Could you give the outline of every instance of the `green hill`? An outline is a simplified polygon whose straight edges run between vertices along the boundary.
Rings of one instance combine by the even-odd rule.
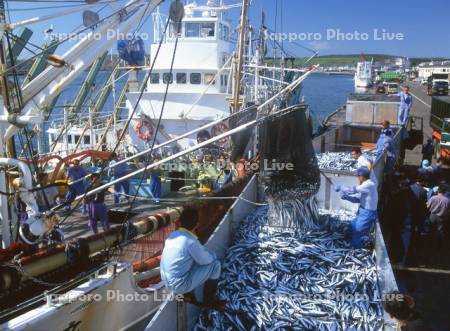
[[[348,55],[327,55],[319,56],[309,62],[311,64],[318,64],[322,66],[356,66],[357,62],[361,61],[361,54],[350,54]],[[375,62],[379,62],[383,63],[385,60],[397,58],[398,56],[393,55],[379,54],[364,54],[365,58],[369,60],[373,59]],[[447,60],[444,58],[433,58],[409,58],[413,67],[422,62],[437,61]],[[295,59],[295,66],[301,66],[307,60],[306,56],[305,58],[299,58]]]

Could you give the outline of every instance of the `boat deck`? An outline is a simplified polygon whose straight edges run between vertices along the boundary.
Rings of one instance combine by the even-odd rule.
[[[130,218],[141,213],[146,213],[153,212],[180,205],[190,200],[193,196],[187,194],[175,192],[171,192],[168,196],[163,199],[160,203],[155,203],[147,199],[137,198],[130,211],[130,205],[126,199],[122,197],[119,203],[115,205],[112,193],[106,196],[105,201],[109,214],[111,227],[122,223],[128,211],[130,214]],[[62,227],[64,233],[67,240],[94,235],[88,224],[88,216],[83,214],[81,204],[77,209],[72,211]],[[60,219],[63,220],[69,212],[59,212]],[[103,231],[100,223],[98,225],[99,232]]]
[[[427,95],[425,87],[417,83],[409,83],[411,93],[414,97],[413,105],[410,114],[411,116],[420,117],[423,119],[423,123],[424,141],[427,138],[432,136],[432,130],[429,123],[430,117],[431,97]],[[328,126],[339,126],[346,123],[346,107],[342,106],[332,113],[325,119],[324,124]],[[404,165],[416,166],[420,165],[422,160],[421,146],[417,146],[412,150],[406,150]],[[370,90],[370,93],[375,93],[375,91]]]

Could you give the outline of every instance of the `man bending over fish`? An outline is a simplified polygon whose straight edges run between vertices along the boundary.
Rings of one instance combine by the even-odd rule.
[[[161,258],[161,278],[167,288],[176,294],[185,294],[193,291],[200,285],[205,284],[204,289],[204,304],[212,304],[214,300],[214,296],[217,285],[217,281],[221,272],[221,265],[215,253],[209,250],[201,244],[194,232],[198,222],[198,214],[195,209],[187,207],[182,212],[180,216],[181,227],[177,230],[170,234],[165,243]],[[189,299],[195,300],[195,296],[191,292]]]
[[[348,186],[338,185],[334,188],[336,192],[341,192],[341,199],[356,203],[361,203],[356,216],[352,221],[347,233],[351,244],[354,248],[362,248],[369,242],[369,235],[374,225],[377,215],[378,195],[377,186],[370,178],[370,170],[366,167],[360,167],[357,171],[359,185],[355,186]],[[355,196],[359,193],[359,197]]]

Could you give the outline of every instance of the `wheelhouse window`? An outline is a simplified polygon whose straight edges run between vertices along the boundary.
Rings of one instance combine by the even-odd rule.
[[[185,36],[188,37],[199,37],[200,35],[200,23],[186,23],[185,30]]]
[[[68,135],[67,138],[68,143],[70,143],[71,145],[72,141],[72,135]],[[52,140],[55,140],[53,137]]]
[[[205,73],[204,78],[204,83],[207,85],[211,84],[212,85],[216,84],[215,83],[215,74],[213,73]]]
[[[220,78],[220,82],[222,86],[227,86],[228,84],[228,76],[224,75],[221,75]]]
[[[173,83],[173,75],[170,73],[163,73],[163,83],[166,84],[168,83],[171,84]]]
[[[150,77],[150,83],[153,84],[159,84],[160,78],[160,77],[159,73],[152,73]]]
[[[229,27],[221,23],[219,25],[219,37],[220,39],[225,41],[229,41],[230,37],[230,31]]]
[[[187,77],[186,73],[177,73],[176,76],[176,80],[177,84],[186,84],[187,82]]]
[[[203,37],[201,38],[210,37],[214,37],[215,35],[215,23],[211,22],[203,22],[197,23],[191,22],[193,23],[186,23],[185,28],[185,36],[191,38],[196,38]]]
[[[201,84],[201,74],[199,73],[191,73],[190,76],[190,83],[193,84]]]
[[[74,138],[74,143],[78,143],[78,142],[80,139],[80,135],[75,135]]]
[[[84,144],[90,144],[90,136],[84,136],[83,139]]]
[[[220,60],[222,62],[220,62],[222,66],[225,65],[225,64],[227,61],[229,57],[230,56],[226,53],[224,51],[221,55]]]
[[[215,24],[213,23],[202,23],[201,33],[201,37],[214,37],[215,35]]]

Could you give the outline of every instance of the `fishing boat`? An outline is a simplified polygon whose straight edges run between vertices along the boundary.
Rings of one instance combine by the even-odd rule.
[[[372,86],[373,82],[373,74],[372,65],[373,65],[372,61],[363,61],[357,63],[356,71],[354,76],[355,88],[368,88]]]
[[[22,86],[16,85],[14,93],[5,88],[3,113],[10,126],[2,133],[7,143],[8,158],[2,159],[0,163],[12,170],[0,178],[0,190],[5,193],[0,198],[0,210],[2,217],[2,267],[0,273],[1,328],[11,330],[51,329],[56,330],[99,330],[143,328],[169,294],[160,281],[158,266],[163,241],[174,228],[183,204],[197,198],[188,195],[171,205],[156,206],[147,200],[120,210],[111,210],[110,215],[119,225],[101,233],[65,240],[65,229],[76,220],[76,207],[67,213],[59,206],[41,212],[34,195],[47,186],[37,186],[35,175],[44,171],[51,175],[51,186],[60,176],[61,164],[68,164],[72,159],[109,161],[113,152],[120,152],[125,158],[122,163],[170,146],[172,152],[163,154],[162,160],[147,163],[121,178],[112,180],[75,198],[74,204],[123,180],[141,175],[135,197],[150,170],[212,144],[232,145],[237,159],[248,155],[247,150],[254,150],[253,128],[297,100],[302,83],[314,69],[307,71],[266,65],[262,60],[265,52],[262,41],[255,45],[244,44],[253,31],[246,23],[241,24],[237,49],[234,54],[235,68],[220,59],[222,52],[215,52],[209,67],[198,61],[198,68],[186,66],[186,56],[192,53],[192,47],[219,48],[225,52],[231,52],[229,24],[222,12],[230,7],[209,0],[206,6],[184,5],[173,0],[165,31],[157,34],[161,41],[161,53],[151,54],[155,67],[136,66],[136,62],[127,62],[125,69],[117,62],[105,85],[83,115],[81,110],[107,51],[115,43],[106,37],[107,29],[116,29],[120,35],[132,31],[140,17],[147,17],[162,1],[154,0],[147,3],[139,0],[129,2],[122,8],[101,19],[91,11],[85,11],[83,17],[87,34],[61,56],[52,54],[54,50],[45,49],[32,67],[39,67]],[[31,139],[23,156],[15,156],[12,137],[31,138],[24,126],[43,127],[43,112],[51,109],[60,92],[89,68],[89,72],[74,102],[66,107],[59,126],[54,122],[47,131],[52,148],[49,152],[35,153]],[[204,239],[209,237],[236,197],[240,195],[251,176],[247,175],[212,195],[217,200],[202,205],[204,223],[200,230]],[[114,82],[122,69],[129,74],[129,79],[119,95],[109,118],[99,116]],[[180,123],[176,100],[181,96],[191,97],[185,104],[197,105],[192,100],[205,97],[207,102],[194,111],[195,117],[186,116]],[[164,80],[166,51],[176,59],[172,77]],[[130,115],[123,122],[118,114],[123,107],[126,95]],[[143,49],[132,40],[124,40],[127,51]],[[26,218],[19,220],[19,198],[26,206]],[[198,141],[195,136],[202,130],[211,130],[206,140]],[[241,22],[246,22],[247,1],[243,1]],[[149,113],[150,106],[160,110],[161,120]],[[153,72],[161,75],[160,85],[151,82]],[[145,304],[129,304],[137,297],[146,297]],[[179,37],[181,56],[173,49],[177,41],[176,33]],[[185,89],[181,80],[173,78],[184,73],[187,84]],[[27,21],[9,25],[8,30],[25,25]],[[86,10],[96,4],[88,4],[70,12]],[[16,106],[14,117],[6,116],[7,111]],[[168,100],[167,117],[165,107],[160,100]],[[307,106],[303,105],[298,110],[304,115]],[[104,172],[114,166],[104,166],[99,173]],[[114,293],[118,294],[115,299],[105,300]],[[161,20],[161,15],[156,11],[155,20]],[[164,81],[168,90],[161,94]],[[142,71],[146,79],[138,80]],[[241,138],[232,143],[231,136]],[[266,115],[257,119],[257,112]],[[209,95],[206,89],[213,85]],[[15,196],[8,201],[6,195]],[[4,63],[4,72],[9,70]]]
[[[181,33],[177,39],[173,33],[163,38],[160,44],[165,23],[158,11],[153,16],[153,27],[154,35],[150,53],[150,63],[152,67],[152,72],[145,91],[142,96],[138,90],[132,90],[126,95],[129,102],[129,115],[133,111],[132,107],[140,96],[139,108],[130,126],[129,133],[133,145],[140,151],[144,149],[146,144],[151,141],[155,129],[151,123],[156,123],[162,114],[160,127],[164,133],[159,140],[162,142],[173,138],[218,119],[225,118],[230,112],[229,98],[231,91],[231,69],[234,46],[231,22],[227,18],[226,11],[237,6],[219,4],[214,1],[208,1],[206,5],[199,5],[191,3],[185,6],[185,15],[180,25]],[[183,150],[197,143],[195,136],[180,139],[177,143]],[[216,125],[208,130],[215,135],[224,132],[227,128]],[[166,85],[169,81],[169,93],[166,98]],[[150,70],[150,65],[141,69],[145,71]],[[176,57],[172,56],[176,46]],[[160,111],[164,102],[163,115]]]

